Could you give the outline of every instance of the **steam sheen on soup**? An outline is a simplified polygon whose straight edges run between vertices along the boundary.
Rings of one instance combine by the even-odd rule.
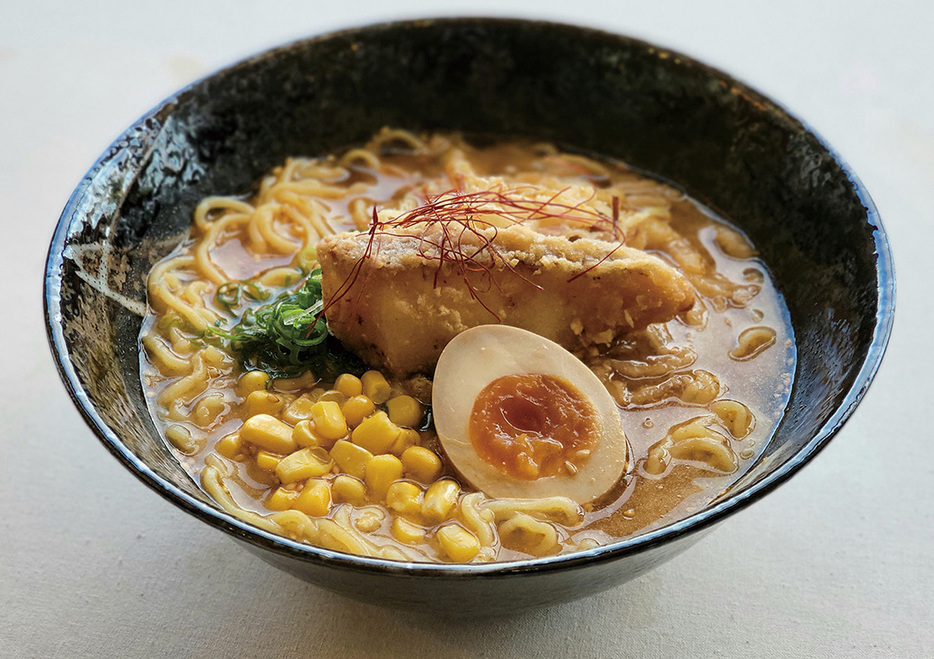
[[[291,158],[264,178],[250,198],[210,197],[198,204],[189,238],[150,272],[148,286],[150,311],[141,331],[141,376],[152,416],[188,471],[225,511],[262,529],[326,549],[397,560],[461,562],[498,561],[555,555],[598,546],[676,521],[707,505],[748,469],[771,436],[789,396],[796,353],[785,305],[748,238],[677,189],[608,159],[566,153],[549,144],[503,141],[477,146],[451,134],[422,135],[385,128],[365,145],[323,158]]]

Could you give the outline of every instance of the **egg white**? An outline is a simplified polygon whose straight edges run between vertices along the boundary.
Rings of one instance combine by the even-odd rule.
[[[585,504],[601,496],[617,483],[629,466],[629,448],[615,401],[600,381],[586,365],[558,344],[526,330],[504,325],[483,325],[463,332],[450,341],[440,356],[434,375],[432,402],[435,427],[444,450],[455,469],[473,486],[491,497],[542,498],[552,496],[564,496]],[[576,474],[562,474],[531,480],[516,478],[477,455],[469,437],[469,423],[476,398],[487,385],[501,377],[521,374],[543,374],[560,378],[575,386],[591,404],[596,412],[598,435],[590,457],[579,466]]]

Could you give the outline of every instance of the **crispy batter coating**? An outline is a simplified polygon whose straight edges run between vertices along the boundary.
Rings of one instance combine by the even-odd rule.
[[[573,350],[593,344],[608,344],[616,335],[668,320],[693,306],[694,291],[682,274],[659,258],[636,249],[587,238],[572,240],[562,236],[548,236],[520,225],[498,230],[495,237],[496,257],[487,252],[476,257],[486,266],[468,271],[449,260],[437,260],[437,250],[426,249],[425,236],[377,234],[367,255],[368,233],[346,233],[326,238],[317,245],[328,324],[334,335],[371,365],[378,366],[400,377],[418,372],[431,372],[443,348],[457,334],[474,326],[499,322],[532,331]]]

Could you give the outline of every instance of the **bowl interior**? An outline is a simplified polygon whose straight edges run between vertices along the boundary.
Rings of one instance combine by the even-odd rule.
[[[797,379],[784,419],[760,459],[717,505],[680,524],[680,531],[698,528],[786,478],[828,440],[854,408],[877,367],[890,328],[893,289],[889,251],[871,200],[846,167],[813,133],[766,98],[714,69],[638,41],[578,28],[535,22],[475,19],[413,22],[361,29],[302,42],[251,59],[191,86],[143,117],[112,146],[81,183],[64,212],[50,252],[46,288],[50,336],[71,393],[105,443],[141,477],[183,507],[205,511],[223,528],[244,535],[194,484],[170,452],[150,421],[139,379],[137,341],[148,270],[186,234],[196,202],[206,195],[248,193],[259,177],[291,155],[320,155],[364,140],[382,126],[534,138],[611,156],[670,180],[747,231],[759,247],[788,304],[798,345]],[[638,545],[636,539],[621,542],[617,549]]]

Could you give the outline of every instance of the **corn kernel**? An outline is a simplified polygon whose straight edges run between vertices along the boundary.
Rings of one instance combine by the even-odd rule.
[[[314,423],[310,420],[304,420],[297,423],[293,429],[292,436],[298,446],[305,447],[316,447],[320,446],[328,449],[333,442],[320,437],[315,431]]]
[[[282,483],[289,483],[314,477],[319,477],[330,473],[333,465],[330,455],[323,448],[303,448],[281,459],[276,467],[275,472]]]
[[[247,416],[253,416],[259,414],[268,414],[273,415],[279,413],[284,406],[284,402],[278,395],[263,390],[258,391],[254,391],[248,394],[244,403],[244,408]]]
[[[454,562],[467,562],[474,558],[479,552],[479,542],[473,534],[457,524],[448,524],[438,529],[436,535],[440,545],[445,554]]]
[[[264,471],[274,472],[279,463],[281,458],[266,451],[262,450],[257,452],[255,457],[257,466]]]
[[[328,390],[320,387],[316,387],[310,391],[308,395],[312,398],[313,401],[317,402],[321,396]]]
[[[375,404],[379,405],[385,403],[389,398],[391,394],[391,388],[385,377],[378,371],[372,370],[366,372],[362,375],[361,380],[363,394],[370,398]]]
[[[270,493],[265,500],[265,507],[270,510],[275,511],[281,511],[288,510],[291,506],[292,502],[296,499],[299,493],[295,491],[279,487]]]
[[[346,373],[339,376],[334,383],[334,389],[342,393],[347,399],[362,394],[362,383],[360,379],[349,373]]]
[[[426,533],[425,529],[400,517],[395,517],[391,525],[390,531],[394,538],[400,542],[408,544],[424,543]]]
[[[365,475],[366,464],[373,458],[373,453],[362,447],[345,440],[338,440],[330,450],[330,455],[339,466],[343,472],[359,479],[363,479]]]
[[[400,395],[389,399],[386,403],[389,417],[396,425],[412,428],[416,427],[422,419],[423,411],[421,404],[411,396],[405,395]]]
[[[391,422],[385,412],[380,411],[362,421],[352,432],[352,441],[356,444],[365,448],[375,454],[387,453],[401,432],[400,428]]]
[[[348,431],[347,425],[339,404],[333,401],[318,401],[312,408],[312,419],[315,424],[315,430],[316,434],[323,438],[335,440],[344,437]]]
[[[308,394],[303,394],[290,403],[282,413],[282,419],[289,424],[295,425],[304,420],[311,418],[312,414],[311,410],[315,402]]]
[[[357,395],[346,400],[342,406],[342,411],[345,417],[346,422],[352,427],[356,427],[367,417],[375,411],[375,406],[372,400],[365,396]]]
[[[296,498],[292,504],[292,509],[298,510],[308,515],[318,517],[327,515],[331,507],[331,493],[330,488],[327,482],[322,480],[312,479],[307,482],[300,495]]]
[[[367,463],[365,470],[365,481],[372,499],[378,501],[384,498],[389,487],[392,483],[402,478],[403,468],[401,461],[396,457],[388,454],[376,456]]]
[[[318,399],[318,401],[323,402],[329,401],[337,403],[339,406],[343,404],[347,397],[342,393],[336,390],[326,390]]]
[[[306,390],[312,387],[317,383],[317,379],[311,371],[305,371],[301,376],[290,378],[278,378],[274,380],[268,388],[273,388],[279,391],[288,392],[296,392]]]
[[[399,457],[409,448],[416,445],[420,439],[419,432],[411,428],[403,428],[399,435],[390,448],[390,453]]]
[[[296,449],[296,444],[292,436],[292,427],[274,417],[267,414],[258,414],[247,419],[239,431],[242,439],[274,453],[281,454],[288,454]]]
[[[446,479],[437,481],[430,486],[425,494],[422,506],[422,514],[426,520],[434,524],[442,522],[449,517],[456,506],[460,489],[456,482]]]
[[[412,446],[404,451],[401,458],[405,475],[417,481],[427,483],[435,481],[441,473],[442,465],[440,458],[435,453],[428,449],[420,446]]]
[[[386,495],[386,504],[388,508],[400,514],[413,515],[418,515],[421,511],[421,504],[420,500],[422,492],[419,487],[411,483],[403,481],[396,481],[389,486]]]
[[[239,379],[238,384],[238,391],[240,395],[245,396],[252,392],[257,391],[266,390],[270,379],[267,373],[260,370],[254,370],[243,374]]]
[[[351,476],[341,474],[336,477],[332,484],[332,494],[335,501],[349,503],[353,505],[360,505],[365,501],[366,495],[366,488],[363,482]]]
[[[242,439],[238,433],[232,433],[219,440],[215,446],[215,450],[224,457],[233,460],[240,460],[243,456],[243,452]]]

